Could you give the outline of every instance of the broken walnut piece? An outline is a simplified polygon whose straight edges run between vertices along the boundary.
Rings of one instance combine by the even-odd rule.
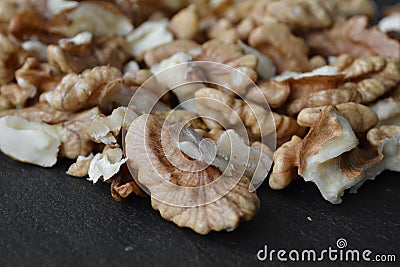
[[[254,87],[250,87],[247,92],[246,97],[249,100],[257,104],[263,104],[267,101],[271,108],[279,108],[285,103],[289,96],[291,92],[290,85],[288,82],[280,82],[273,80],[268,80],[266,81],[262,81],[257,84],[258,89]]]
[[[320,68],[316,69],[311,72],[301,73],[286,72],[279,76],[274,77],[269,83],[269,85],[275,85],[273,88],[279,89],[279,91],[282,95],[282,99],[285,99],[287,104],[287,112],[291,115],[295,115],[303,109],[308,107],[309,96],[315,94],[315,93],[328,88],[337,88],[344,80],[344,74],[338,73],[336,67],[325,66]],[[289,94],[287,97],[287,89],[289,89]],[[268,91],[261,89],[267,93]]]
[[[123,128],[127,128],[130,124],[138,115],[127,107],[119,107],[114,109],[112,113],[108,116],[104,116],[103,114],[97,115],[89,124],[87,128],[87,132],[94,142],[98,143],[102,143],[108,145],[116,144],[120,133]]]
[[[22,118],[14,116],[7,116],[0,118],[0,148],[3,153],[14,159],[19,161],[38,165],[44,167],[52,167],[57,161],[57,156],[59,151],[60,141],[57,132],[55,128],[44,123],[36,122],[29,122]]]
[[[15,15],[10,21],[8,27],[8,32],[12,34],[16,38],[21,41],[34,40],[38,40],[43,43],[48,44],[53,44],[59,42],[57,41],[65,36],[55,33],[51,33],[48,28],[48,23],[44,15],[35,10],[31,8],[22,10]]]
[[[255,192],[249,192],[249,178],[243,177],[224,195],[226,189],[223,184],[214,182],[219,178],[229,181],[233,177],[225,176],[217,168],[210,166],[196,172],[191,171],[199,168],[200,162],[185,160],[180,150],[173,145],[167,127],[162,128],[165,123],[162,119],[152,115],[142,115],[132,122],[127,134],[126,140],[128,163],[129,168],[138,170],[138,182],[147,187],[152,196],[151,200],[153,208],[159,211],[162,217],[167,220],[172,221],[181,227],[188,227],[201,234],[206,234],[211,231],[234,230],[242,220],[251,220],[259,209],[260,202]],[[170,205],[154,198],[155,189],[158,192],[165,192],[165,196],[172,201],[180,200],[181,206]],[[195,205],[200,199],[212,197],[215,193],[223,195],[218,199],[203,205]],[[185,167],[184,171],[171,164],[163,150],[180,165]],[[171,191],[164,181],[164,176],[168,178],[169,182],[180,187]],[[204,186],[209,185],[213,181],[213,190],[204,190]],[[191,194],[183,194],[180,188],[188,188]]]
[[[119,172],[122,165],[124,165],[127,159],[124,157],[122,149],[117,145],[106,145],[101,153],[97,153],[90,161],[88,172],[88,181],[92,181],[94,185],[100,180],[105,182],[111,179]]]
[[[335,106],[339,114],[348,120],[352,128],[355,133],[365,133],[372,128],[378,123],[378,118],[374,111],[372,111],[369,107],[359,104],[351,102],[340,104]],[[309,108],[304,109],[298,114],[297,121],[299,125],[306,127],[310,127],[316,122],[323,111],[327,106],[323,107]]]
[[[60,39],[60,45],[49,45],[47,49],[47,55],[49,63],[59,68],[62,72],[69,73],[79,73],[86,69],[104,65],[114,66],[115,67],[121,69],[123,65],[127,60],[129,56],[125,48],[126,44],[124,39],[122,37],[115,35],[109,35],[98,38],[95,38],[93,41],[89,40],[89,42],[80,43],[81,40],[61,42],[61,41],[66,39]],[[82,33],[76,36],[82,35]]]
[[[18,43],[14,41],[5,35],[0,34],[0,86],[13,80],[14,76],[14,71],[20,67],[23,63],[27,55],[27,54]]]
[[[147,51],[153,48],[173,41],[173,35],[168,29],[168,19],[163,19],[158,21],[147,21],[143,23],[137,28],[126,35],[125,39],[127,43],[127,48],[130,54],[133,55],[136,60],[141,61]]]
[[[165,119],[172,124],[179,123],[187,123],[191,127],[195,129],[207,130],[208,128],[207,127],[200,117],[199,117],[195,114],[191,112],[186,110],[182,110],[174,109],[167,113]]]
[[[383,143],[385,139],[389,139],[393,137],[395,135],[400,133],[400,126],[394,125],[385,125],[378,128],[371,129],[368,133],[367,135],[367,139],[371,145],[375,147],[379,147]]]
[[[285,24],[279,22],[272,18],[268,18],[263,24],[255,28],[250,34],[248,40],[249,44],[254,48],[258,50],[272,60],[279,74],[284,71],[307,71],[313,68],[311,62],[308,57],[309,49],[307,44],[302,38],[294,36],[291,32],[290,28]]]
[[[296,30],[310,30],[321,29],[330,27],[333,23],[333,14],[331,14],[333,5],[326,4],[322,1],[308,0],[285,0],[281,1],[272,1],[267,5],[266,10],[267,13],[275,18],[279,21],[288,25],[291,29]]]
[[[377,127],[384,125],[400,125],[400,115],[399,117],[400,111],[400,83],[391,93],[389,97],[379,100],[370,105],[370,108],[376,113],[379,120]]]
[[[13,108],[14,107],[12,103],[4,96],[1,94],[1,90],[0,93],[0,117],[2,117],[3,111],[6,111]]]
[[[392,90],[400,81],[400,59],[392,57],[380,57],[373,56],[369,57],[346,60],[351,65],[347,66],[341,61],[341,72],[345,74],[346,80],[347,82],[334,89],[323,90],[319,92],[316,92],[308,96],[307,107],[311,107],[329,105],[333,105],[348,102],[355,102],[365,104],[372,102]]]
[[[203,88],[195,92],[197,111],[201,117],[212,118],[211,122],[215,121],[221,124],[225,128],[230,128],[235,125],[239,125],[244,124],[246,127],[255,138],[266,136],[276,130],[276,137],[279,143],[284,142],[293,135],[297,135],[302,136],[306,128],[299,126],[295,120],[289,117],[273,112],[268,111],[261,106],[243,101],[216,89],[210,88]],[[211,129],[213,129],[214,124],[209,124],[209,120],[204,120],[205,124]]]
[[[13,106],[24,106],[28,99],[33,98],[36,96],[36,91],[32,88],[21,88],[18,84],[14,83],[8,83],[0,86],[0,92],[4,98],[5,97]]]
[[[193,4],[181,10],[170,19],[169,28],[175,36],[179,39],[192,39],[198,34],[199,30],[199,24],[200,22],[199,17],[195,9],[197,8]]]
[[[147,195],[140,187],[133,178],[126,164],[122,165],[118,173],[114,175],[114,176],[111,180],[111,184],[110,189],[112,197],[117,201],[121,201],[126,198],[133,193],[136,195],[143,197],[146,197]]]
[[[368,19],[364,16],[355,16],[346,21],[337,24],[331,29],[319,32],[313,32],[306,35],[305,40],[313,50],[324,56],[336,56],[347,53],[348,54],[357,57],[374,56],[376,55],[400,58],[400,43],[391,39],[384,33],[380,31],[375,27],[367,29]]]
[[[315,183],[324,198],[334,204],[338,204],[341,202],[340,198],[345,190],[357,184],[362,181],[362,177],[351,179],[342,172],[339,165],[340,159],[343,154],[356,148],[358,144],[358,140],[353,131],[349,122],[343,116],[339,115],[335,107],[330,106],[325,108],[301,143],[300,153],[299,157],[300,161],[298,172],[306,181],[311,181]]]
[[[256,71],[258,60],[256,56],[252,54],[245,54],[243,49],[240,45],[223,43],[217,40],[210,40],[202,45],[202,53],[193,56],[194,60],[203,61],[211,61],[225,64],[235,69],[228,71],[226,67],[222,67],[219,65],[213,65],[208,68],[203,70],[209,81],[219,84],[238,94],[243,94],[248,86],[254,81],[256,81],[258,76]]]
[[[19,109],[11,109],[0,111],[0,117],[9,116],[7,115],[17,116],[25,119],[32,122],[44,122],[50,124],[56,124],[67,121],[73,117],[74,113],[70,112],[60,111],[53,109],[48,103],[40,102],[35,105]]]
[[[277,190],[282,189],[288,186],[297,175],[296,169],[299,165],[299,158],[302,139],[294,134],[291,139],[291,140],[285,143],[277,149],[274,153],[273,158],[274,164],[272,172],[269,179],[269,184],[271,188]]]
[[[30,89],[33,91],[40,93],[54,90],[62,78],[61,74],[58,69],[54,66],[50,64],[46,63],[40,63],[36,58],[29,57],[25,61],[22,67],[15,71],[15,78],[20,88]]]
[[[54,109],[64,111],[70,111],[72,112],[91,107],[98,106],[103,110],[112,110],[114,104],[124,105],[128,104],[130,98],[134,92],[131,88],[126,87],[123,82],[122,73],[117,68],[109,66],[99,66],[92,69],[88,69],[78,75],[73,73],[67,74],[63,78],[54,91],[50,91],[47,95],[42,96]]]
[[[78,156],[78,157],[75,163],[72,164],[68,169],[66,173],[69,175],[76,177],[87,177],[90,163],[93,158],[93,154],[92,153],[87,156],[81,156],[83,155]]]
[[[53,166],[57,160],[57,156],[74,159],[81,155],[88,155],[93,149],[93,143],[85,131],[87,125],[99,112],[98,108],[94,108],[77,114],[67,121],[53,125],[51,125],[41,122],[30,122],[22,118],[14,116],[6,116],[1,118],[2,123],[0,127],[2,127],[1,134],[1,140],[4,141],[1,145],[4,152],[14,158],[21,161],[39,165],[45,167]]]
[[[94,37],[99,37],[107,35],[113,35],[113,34],[122,36],[128,34],[133,29],[133,25],[125,15],[113,3],[101,1],[84,1],[70,9],[65,9],[58,13],[50,16],[48,23],[48,28],[49,32],[58,34],[69,37],[74,36],[84,31],[90,31]]]
[[[61,143],[59,151],[59,156],[74,159],[81,155],[86,155],[90,154],[93,150],[94,144],[90,137],[86,132],[86,129],[88,125],[96,116],[100,114],[100,110],[97,107],[77,113],[69,120],[56,125],[55,126],[57,130]]]
[[[193,57],[193,56],[198,55],[202,53],[202,49],[201,45],[200,45],[195,42],[190,40],[181,39],[179,40],[174,40],[168,43],[160,45],[151,49],[147,50],[144,55],[144,60],[147,66],[150,67],[155,64],[160,62],[165,59],[169,58],[179,52],[182,52],[189,55]]]

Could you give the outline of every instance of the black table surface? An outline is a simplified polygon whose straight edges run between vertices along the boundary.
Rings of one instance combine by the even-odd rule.
[[[94,185],[83,179],[72,178],[64,173],[72,161],[62,160],[53,168],[46,169],[14,161],[0,153],[0,266],[39,266],[73,265],[80,266],[115,266],[182,265],[186,266],[209,265],[214,266],[268,264],[257,260],[257,252],[266,245],[271,249],[314,249],[318,251],[336,246],[336,241],[341,238],[346,239],[349,249],[369,249],[375,254],[397,254],[397,264],[400,260],[400,173],[384,172],[373,181],[366,182],[357,194],[345,193],[342,205],[333,205],[323,200],[313,183],[298,182],[281,191],[274,191],[263,185],[258,191],[262,206],[260,212],[252,221],[243,223],[233,232],[214,232],[206,236],[199,235],[191,230],[180,228],[170,222],[163,220],[157,212],[151,208],[150,200],[134,196],[121,203],[114,201],[109,193],[109,185],[102,183]],[[399,2],[397,1],[378,1],[380,5]]]

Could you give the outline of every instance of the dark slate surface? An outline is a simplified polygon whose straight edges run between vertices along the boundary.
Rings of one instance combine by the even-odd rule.
[[[0,266],[83,266],[117,266],[182,265],[189,266],[206,265],[233,266],[253,265],[259,263],[256,257],[257,251],[267,244],[270,249],[315,249],[319,251],[330,246],[336,248],[336,239],[345,238],[350,249],[369,249],[376,253],[388,254],[392,253],[397,254],[397,263],[400,259],[400,174],[385,172],[374,181],[367,182],[360,190],[358,194],[346,194],[343,204],[336,206],[324,201],[314,185],[310,183],[299,182],[280,192],[271,191],[265,184],[259,190],[262,206],[261,210],[254,220],[244,223],[233,232],[212,233],[207,236],[201,236],[188,229],[182,229],[169,222],[163,220],[156,211],[152,210],[148,199],[133,197],[122,203],[115,202],[109,194],[108,185],[100,183],[94,186],[85,180],[68,177],[64,172],[71,162],[66,160],[60,162],[55,168],[46,169],[13,161],[0,153]],[[382,4],[397,1],[378,1]]]
[[[108,185],[100,183],[94,186],[87,181],[69,177],[63,173],[70,162],[63,161],[54,168],[47,169],[15,162],[0,153],[0,266],[31,265],[119,265],[137,264],[150,265],[169,265],[173,264],[198,265],[225,265],[248,265],[257,263],[256,252],[266,244],[272,249],[287,248],[305,249],[310,248],[321,250],[335,245],[338,238],[345,238],[348,242],[349,248],[370,249],[376,253],[399,253],[400,241],[400,174],[385,172],[374,181],[367,182],[357,194],[347,194],[342,205],[338,206],[332,205],[323,200],[313,184],[300,182],[281,192],[275,192],[264,186],[259,190],[262,206],[261,211],[253,221],[244,223],[236,230],[232,232],[213,233],[207,236],[201,236],[187,229],[180,229],[172,223],[162,220],[157,212],[151,209],[148,199],[133,197],[121,204],[110,198]]]

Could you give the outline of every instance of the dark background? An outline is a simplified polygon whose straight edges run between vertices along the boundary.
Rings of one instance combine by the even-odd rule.
[[[369,181],[360,189],[358,194],[346,194],[341,205],[333,205],[323,200],[314,184],[299,182],[282,191],[272,191],[264,184],[258,191],[262,206],[260,212],[252,221],[244,223],[233,232],[212,233],[206,236],[201,236],[188,229],[182,229],[173,224],[162,219],[159,214],[151,208],[149,199],[133,197],[121,203],[114,201],[109,193],[109,185],[102,183],[94,185],[83,179],[72,178],[64,173],[71,161],[63,160],[54,168],[46,169],[13,161],[0,153],[0,266],[75,265],[99,266],[112,265],[132,266],[153,265],[253,265],[259,263],[256,257],[257,251],[267,244],[270,249],[315,249],[319,251],[330,246],[336,248],[336,239],[345,238],[350,249],[371,249],[374,253],[387,254],[397,254],[397,263],[400,259],[400,174],[386,172],[377,177],[376,181]],[[378,1],[381,6],[399,1]],[[265,262],[260,265],[270,264]]]

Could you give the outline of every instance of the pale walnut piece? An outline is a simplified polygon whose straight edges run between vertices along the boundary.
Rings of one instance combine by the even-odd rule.
[[[400,172],[400,145],[399,147],[400,139],[400,126],[388,125],[384,125],[379,128],[375,128],[370,130],[367,135],[367,139],[371,145],[375,148],[379,156],[382,160],[375,163],[365,168],[364,173],[359,176],[363,176],[363,180],[373,180],[379,174],[385,170]],[[355,190],[363,184],[361,183]]]
[[[315,51],[325,56],[337,56],[346,53],[356,57],[380,55],[381,56],[389,56],[399,58],[400,56],[400,43],[391,39],[384,33],[380,31],[375,27],[367,29],[368,19],[364,16],[356,16],[346,21],[337,24],[331,29],[319,32],[313,32],[305,36],[305,38],[310,47]]]
[[[23,8],[22,3],[22,1],[16,0],[4,0],[0,2],[0,22],[3,23],[8,23],[14,15],[16,15],[21,8]]]
[[[239,94],[243,94],[246,88],[254,81],[256,81],[258,76],[256,71],[258,60],[256,56],[251,54],[246,54],[241,46],[236,44],[229,44],[223,43],[217,40],[210,40],[202,45],[202,52],[198,55],[194,55],[194,60],[205,61],[209,61],[223,63],[237,70],[229,70],[225,67],[222,67],[218,65],[213,65],[215,69],[209,68],[203,70],[210,82],[216,83],[226,87],[231,90]]]
[[[189,55],[193,57],[193,56],[198,55],[202,53],[202,46],[193,41],[181,39],[182,40],[175,40],[171,42],[164,44],[158,46],[147,50],[144,55],[144,60],[147,66],[150,67],[155,64],[160,62],[165,59],[169,58],[178,52],[182,52]]]
[[[5,115],[1,115],[5,113],[2,111],[6,111],[13,108],[13,104],[4,96],[0,94],[0,117],[6,116]]]
[[[86,2],[81,2],[75,7],[71,9],[67,9],[51,17],[49,21],[49,32],[54,33],[61,34],[68,37],[74,36],[83,31],[89,31],[96,37],[113,34],[120,35],[125,35],[133,29],[133,26],[129,20],[114,4],[100,1],[84,1]],[[51,21],[62,21],[65,23],[52,24]]]
[[[315,183],[324,198],[334,204],[339,204],[344,191],[362,181],[362,177],[359,177],[351,179],[342,172],[339,165],[340,157],[344,153],[356,148],[358,144],[358,140],[353,131],[349,122],[343,117],[339,115],[335,107],[331,106],[324,109],[316,122],[311,128],[308,134],[303,140],[300,150],[300,162],[298,171],[305,181],[311,181]]]
[[[110,179],[119,172],[121,167],[128,160],[125,158],[123,158],[123,153],[122,149],[117,146],[105,146],[102,152],[95,155],[90,161],[88,171],[88,176],[89,176],[88,180],[93,182],[93,184],[97,183],[99,179],[106,181]]]
[[[58,69],[54,66],[48,63],[40,63],[36,58],[29,57],[25,61],[22,67],[15,71],[15,78],[19,87],[26,89],[30,89],[35,95],[44,92],[54,90],[62,78],[61,74]]]
[[[243,101],[216,89],[210,88],[203,88],[195,92],[197,112],[203,117],[210,118],[218,122],[225,128],[231,128],[238,125],[244,125],[254,137],[259,138],[270,134],[275,131],[279,143],[286,142],[288,138],[295,134],[300,136],[304,133],[305,129],[297,124],[295,120],[287,116],[268,111],[261,106]],[[210,120],[204,120],[206,124],[210,129],[214,128],[212,124],[208,124]]]
[[[246,141],[234,130],[230,129],[223,132],[216,141],[216,145],[217,151],[222,153],[228,157],[230,166],[231,164],[237,173],[242,173],[251,180],[253,186],[261,184],[267,176],[272,164],[272,151],[269,147],[258,141],[249,146]]]
[[[342,64],[340,67],[341,71],[345,76],[347,82],[341,85],[336,89],[323,90],[319,92],[309,95],[306,106],[311,107],[327,105],[331,104],[332,105],[348,102],[356,102],[364,104],[370,103],[394,89],[400,81],[400,59],[392,57],[381,57],[372,56],[354,59],[354,58],[345,60],[351,65]]]
[[[275,76],[276,74],[276,69],[273,63],[269,58],[264,55],[259,51],[248,45],[240,41],[239,42],[238,44],[243,48],[243,51],[247,54],[251,54],[256,56],[258,61],[257,66],[257,73],[260,79],[269,79]]]
[[[96,116],[90,123],[87,128],[87,133],[95,142],[104,144],[109,145],[117,143],[118,138],[122,129],[127,128],[130,124],[138,115],[126,107],[120,107],[114,110],[109,116],[105,116],[102,114]]]
[[[74,113],[70,112],[60,111],[53,109],[49,104],[40,102],[34,105],[25,108],[17,109],[11,109],[0,111],[0,117],[9,116],[7,115],[17,116],[25,119],[32,122],[44,122],[50,124],[55,124],[67,121],[73,117]]]
[[[72,164],[69,168],[66,173],[69,175],[76,177],[87,177],[90,163],[93,158],[93,154],[92,153],[87,156],[78,156],[78,157],[75,163]]]
[[[250,180],[243,176],[233,188],[220,198],[204,205],[196,205],[200,199],[226,190],[222,184],[217,183],[211,191],[195,190],[218,179],[234,179],[224,175],[216,167],[210,166],[196,172],[191,171],[200,168],[200,163],[196,161],[185,161],[179,149],[173,146],[167,127],[163,128],[164,120],[151,115],[142,115],[131,124],[126,137],[128,164],[130,168],[138,170],[138,181],[149,189],[151,194],[168,189],[164,181],[164,177],[168,177],[169,182],[186,187],[193,187],[193,193],[182,195],[182,191],[167,191],[165,196],[173,200],[179,199],[181,203],[192,203],[192,206],[181,207],[169,205],[161,202],[153,197],[151,199],[153,208],[159,211],[164,219],[172,221],[181,227],[188,227],[201,234],[206,234],[211,231],[234,230],[242,220],[251,220],[259,209],[260,202],[255,192],[248,192]],[[168,160],[165,153],[177,161],[176,163],[184,164],[186,171],[174,167]],[[198,195],[194,192],[202,192]]]
[[[61,142],[60,141],[56,130],[52,127],[44,123],[34,122],[29,122],[24,119],[14,116],[6,116],[1,118],[0,119],[0,148],[3,153],[14,159],[19,161],[38,165],[44,167],[50,167],[55,165],[57,161],[57,156]]]
[[[143,23],[137,28],[126,36],[126,41],[128,45],[128,49],[131,55],[132,55],[139,60],[143,58],[145,52],[157,46],[171,42],[173,39],[173,34],[167,29],[168,25],[168,20],[162,20],[158,21],[147,21]]]
[[[240,40],[240,37],[235,25],[225,18],[222,18],[213,23],[209,23],[211,24],[208,30],[208,37],[211,39],[216,39],[222,42],[227,43],[231,43],[233,44]],[[246,32],[241,34],[246,35]]]
[[[47,56],[49,63],[50,63],[58,68],[63,72],[68,73],[79,73],[86,69],[104,65],[109,65],[121,69],[124,63],[128,60],[129,56],[128,52],[126,49],[126,42],[121,36],[115,35],[108,35],[81,43],[82,40],[78,39],[82,33],[77,35],[73,41],[68,41],[60,42],[67,39],[62,39],[59,41],[59,45],[49,45],[47,48]]]
[[[379,120],[377,127],[384,125],[400,125],[400,84],[394,89],[389,97],[379,100],[369,106],[376,113]]]
[[[215,128],[208,131],[206,130],[200,129],[196,129],[194,130],[204,138],[208,138],[214,141],[214,142],[218,140],[218,138],[226,131],[224,131],[220,129]]]
[[[308,57],[309,49],[306,43],[303,39],[292,34],[290,28],[285,24],[279,22],[272,18],[268,18],[264,23],[253,30],[250,34],[248,40],[250,45],[258,50],[272,60],[276,68],[278,73],[289,70],[290,71],[306,71],[310,70],[311,62]]]
[[[246,99],[258,104],[262,105],[267,101],[271,108],[278,108],[282,106],[286,101],[291,93],[290,84],[287,82],[280,82],[273,80],[269,80],[267,81],[263,81],[256,84],[258,88],[254,87],[250,87],[246,95]]]
[[[205,130],[209,129],[207,127],[200,117],[199,118],[196,114],[186,110],[182,110],[174,109],[169,112],[165,115],[165,119],[172,124],[179,123],[184,123],[189,124],[191,128]]]
[[[24,106],[28,100],[35,97],[36,95],[36,90],[33,88],[23,88],[18,85],[19,84],[13,83],[8,83],[0,86],[0,93],[14,106]]]
[[[351,126],[355,133],[365,133],[372,128],[378,123],[378,118],[374,111],[372,111],[369,107],[356,103],[350,102],[336,105],[338,113],[348,120]],[[299,125],[307,127],[311,127],[318,119],[318,118],[326,107],[308,108],[304,109],[298,114],[297,121]]]
[[[0,34],[0,85],[7,83],[13,80],[14,76],[14,71],[20,67],[24,61],[27,56],[27,54],[18,43],[14,41],[5,35]]]
[[[75,114],[72,118],[65,122],[58,124],[54,126],[57,130],[58,135],[61,142],[59,154],[60,157],[66,157],[71,159],[75,159],[81,155],[87,155],[91,153],[94,148],[94,144],[90,137],[86,132],[86,129],[88,125],[96,116],[100,114],[100,110],[96,107],[89,110],[86,110]]]
[[[175,15],[171,19],[169,24],[169,28],[174,34],[178,39],[192,39],[198,34],[199,30],[199,23],[200,21],[194,6],[192,5],[188,7],[181,10]]]
[[[285,98],[287,107],[286,107],[288,114],[295,115],[303,109],[309,106],[309,97],[319,92],[319,91],[331,88],[336,88],[344,82],[344,74],[338,73],[337,67],[325,66],[316,69],[311,72],[302,73],[292,72],[286,72],[279,76],[274,77],[273,79],[266,84],[264,84],[259,88],[262,90],[265,97],[272,100],[272,106],[280,106],[277,104],[284,104],[280,102]],[[273,93],[274,89],[278,91],[275,96]],[[281,95],[282,99],[278,96]],[[273,88],[267,88],[271,86]]]
[[[45,98],[50,105],[55,109],[63,111],[77,111],[86,108],[97,106],[105,110],[110,110],[114,104],[127,105],[131,96],[133,95],[134,91],[124,85],[122,78],[122,73],[116,68],[108,66],[99,66],[92,69],[87,69],[81,75],[73,74],[68,74],[63,78],[54,91],[51,91]]]
[[[304,0],[285,0],[281,1],[272,1],[267,7],[266,11],[269,15],[273,16],[278,20],[288,25],[291,29],[298,30],[307,30],[320,29],[330,27],[333,23],[333,18],[332,13],[334,5],[326,3],[326,1]],[[328,2],[334,2],[333,0]]]
[[[57,41],[65,36],[55,33],[50,33],[48,27],[50,22],[46,21],[45,15],[36,10],[31,8],[29,9],[24,9],[19,12],[11,19],[7,30],[16,38],[22,41],[34,40],[38,40],[41,42],[46,44],[57,43]]]
[[[271,188],[277,190],[282,189],[288,186],[297,176],[296,168],[300,165],[299,158],[302,139],[294,134],[291,139],[291,140],[285,143],[276,150],[273,157],[274,165],[272,172],[269,179],[269,184]]]

